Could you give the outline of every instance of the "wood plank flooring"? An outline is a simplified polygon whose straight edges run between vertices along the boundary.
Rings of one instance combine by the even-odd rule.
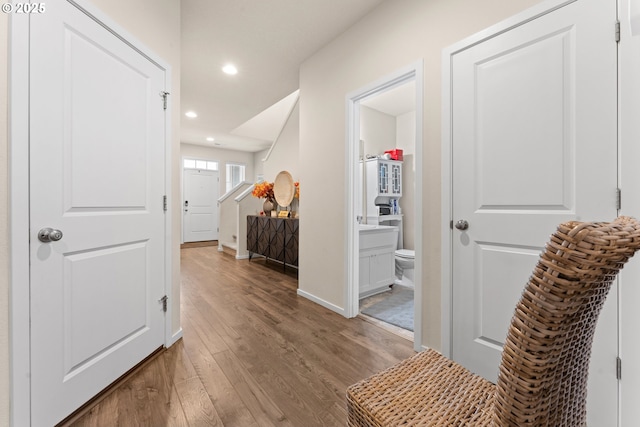
[[[297,295],[295,271],[282,272],[282,265],[263,260],[237,260],[213,246],[181,250],[182,300],[181,304],[183,339],[144,365],[80,417],[66,424],[73,427],[88,426],[291,426],[298,427],[346,425],[345,391],[348,386],[413,354],[412,342],[359,318],[347,319]]]

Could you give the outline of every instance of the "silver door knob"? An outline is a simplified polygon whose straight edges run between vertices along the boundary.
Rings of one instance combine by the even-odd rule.
[[[42,228],[38,233],[38,239],[42,242],[46,242],[44,243],[56,241],[62,240],[63,234],[60,230],[49,228]]]
[[[455,228],[459,230],[464,230],[468,229],[469,225],[469,223],[465,220],[458,220],[455,225]]]

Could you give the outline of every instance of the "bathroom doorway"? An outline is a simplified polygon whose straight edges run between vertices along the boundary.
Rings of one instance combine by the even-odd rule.
[[[421,308],[422,200],[422,64],[418,63],[399,71],[352,94],[347,97],[348,110],[349,172],[350,181],[348,215],[348,252],[349,282],[347,299],[349,318],[362,313],[377,322],[383,322],[403,336],[413,340],[415,349],[421,349]],[[389,176],[389,185],[396,192],[386,197],[377,192],[380,176]],[[393,228],[397,229],[395,240],[391,233]],[[383,236],[392,236],[382,242]],[[401,268],[396,271],[396,262]],[[385,151],[393,152],[385,155]]]

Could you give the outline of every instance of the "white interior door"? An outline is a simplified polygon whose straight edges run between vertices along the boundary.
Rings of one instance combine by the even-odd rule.
[[[160,93],[164,88],[165,72],[121,39],[68,2],[59,1],[47,5],[47,12],[30,20],[30,135],[31,361],[31,426],[51,426],[60,421],[163,344],[164,334],[164,315],[161,301],[165,285],[164,252],[165,230],[163,206],[165,175],[165,114]],[[63,232],[61,240],[46,243],[38,240],[39,230],[49,227]]]
[[[219,171],[192,169],[184,169],[184,176],[183,202],[184,218],[183,222],[184,230],[184,242],[209,241],[218,239],[218,210],[217,201],[219,197]]]
[[[468,230],[452,230],[452,355],[455,360],[484,377],[496,381],[503,343],[515,305],[546,241],[559,223],[569,220],[611,220],[616,217],[617,151],[616,44],[612,33],[616,15],[616,1],[579,0],[456,53],[452,59],[453,221],[468,221]],[[617,383],[615,369],[617,350],[617,310],[615,288],[599,322],[590,371],[589,412],[590,425],[616,425]]]

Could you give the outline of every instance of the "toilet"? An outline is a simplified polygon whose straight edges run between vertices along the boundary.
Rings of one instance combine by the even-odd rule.
[[[407,249],[399,249],[395,251],[395,273],[396,277],[394,284],[406,286],[414,288],[414,265],[415,251]]]

